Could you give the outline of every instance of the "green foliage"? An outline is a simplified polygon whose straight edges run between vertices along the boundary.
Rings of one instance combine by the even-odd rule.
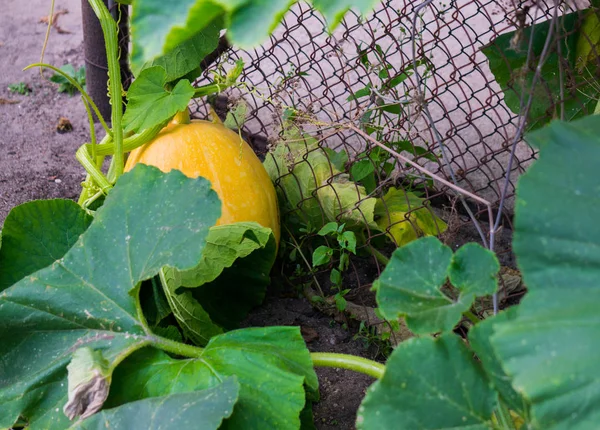
[[[240,385],[239,399],[232,416],[222,428],[263,429],[267,428],[288,429],[299,428],[299,416],[305,404],[305,384],[309,399],[317,400],[317,381],[310,357],[297,327],[268,327],[233,331],[213,338],[197,358],[181,360],[172,358],[158,350],[144,349],[134,354],[118,367],[114,374],[113,391],[107,402],[110,407],[141,399],[154,397],[166,392],[177,393],[206,389],[215,385],[230,375],[236,375]]]
[[[344,296],[351,290],[347,289],[342,289],[342,273],[348,268],[349,260],[349,254],[356,254],[356,248],[357,240],[353,231],[344,231],[345,225],[339,225],[335,222],[330,222],[321,228],[317,234],[324,237],[328,236],[335,240],[337,244],[334,248],[324,245],[320,246],[313,252],[312,259],[312,263],[314,267],[329,264],[336,251],[339,257],[339,262],[337,268],[332,269],[330,275],[330,281],[332,286],[337,292],[334,296],[335,303],[339,311],[344,311],[347,305]]]
[[[167,428],[192,428],[202,422],[202,428],[208,430],[220,428],[222,421],[230,416],[237,401],[239,393],[239,385],[234,377],[226,379],[220,384],[206,390],[172,394],[148,398],[103,411],[86,420],[78,422],[70,428],[74,429],[89,430],[95,429],[99,430],[110,429],[132,429],[161,430]]]
[[[571,123],[556,122],[529,135],[527,140],[540,148],[540,159],[519,179],[513,245],[529,292],[521,304],[475,325],[468,333],[468,346],[452,333],[456,317],[449,321],[448,313],[432,306],[431,292],[437,290],[447,275],[463,296],[489,294],[495,289],[497,265],[493,256],[476,245],[465,245],[454,254],[432,238],[421,239],[397,250],[378,282],[377,301],[388,318],[406,314],[409,327],[416,331],[424,326],[447,332],[435,340],[428,338],[413,339],[399,346],[390,358],[383,378],[370,390],[361,407],[357,424],[359,428],[394,429],[406,422],[405,427],[433,428],[490,428],[493,410],[494,420],[504,428],[514,427],[507,406],[531,429],[594,429],[600,417],[594,405],[600,401],[600,387],[595,360],[600,329],[595,305],[598,301],[599,261],[597,223],[593,215],[600,210],[595,161],[600,154],[600,121],[594,115]],[[415,323],[413,313],[428,309],[431,321]],[[567,214],[577,214],[565,222]]]
[[[464,245],[453,254],[451,249],[436,238],[429,237],[411,243],[396,250],[377,282],[377,301],[384,316],[388,319],[395,319],[405,315],[408,328],[416,334],[426,334],[452,330],[460,320],[463,313],[469,310],[477,296],[490,295],[496,291],[497,285],[496,277],[500,267],[494,254],[475,243]],[[448,277],[458,292],[443,288]]]
[[[110,366],[121,360],[120,355],[150,342],[136,307],[137,283],[156,274],[161,267],[168,265],[184,269],[194,265],[199,260],[208,231],[207,220],[214,223],[220,215],[220,202],[205,179],[191,180],[178,171],[165,175],[153,167],[139,166],[119,181],[90,226],[71,249],[55,263],[24,278],[4,291],[0,301],[0,355],[6,358],[0,364],[0,373],[9,377],[4,380],[0,395],[3,412],[0,425],[10,427],[20,415],[41,428],[56,427],[66,422],[66,417],[55,410],[55,405],[66,402],[66,366],[72,353],[79,347],[101,348]],[[191,194],[205,196],[189,204]],[[163,205],[172,210],[156,211]],[[39,405],[40,397],[48,400]],[[135,221],[129,214],[135,210]]]
[[[205,345],[212,336],[223,331],[222,327],[233,328],[244,318],[249,310],[263,301],[267,285],[270,281],[269,273],[276,256],[276,242],[271,230],[250,222],[245,222],[219,226],[215,226],[210,229],[205,250],[199,264],[192,269],[182,272],[167,268],[161,274],[164,289],[172,309],[186,336],[199,345]]]
[[[574,120],[593,112],[600,93],[600,87],[596,81],[597,71],[597,61],[589,61],[590,51],[595,53],[599,46],[591,47],[589,43],[597,39],[594,23],[595,10],[590,9],[582,13],[588,18],[581,20],[582,12],[575,12],[559,18],[561,29],[569,29],[568,33],[562,33],[559,39],[560,51],[554,48],[545,61],[535,87],[532,88],[533,78],[550,28],[551,20],[500,35],[482,50],[489,60],[490,68],[504,93],[504,101],[514,114],[521,114],[523,107],[521,100],[523,96],[526,102],[530,94],[533,100],[527,121],[528,130],[533,130],[548,124],[552,119],[561,118],[561,93],[564,94],[564,119],[568,121]],[[566,60],[569,67],[562,66],[565,76],[561,82],[559,63]],[[533,36],[531,57],[528,55],[532,34]],[[579,68],[578,73],[573,72]]]
[[[491,416],[496,400],[496,395],[490,386],[482,369],[473,362],[472,354],[461,340],[453,334],[446,334],[437,339],[427,337],[410,339],[399,345],[388,360],[384,376],[370,388],[359,410],[357,421],[357,429],[435,429],[446,428],[471,430],[476,429],[485,430],[491,428]]]
[[[195,91],[187,79],[182,79],[170,90],[165,87],[167,80],[167,73],[163,67],[154,66],[143,70],[132,84],[127,94],[128,103],[126,112],[123,117],[124,131],[140,131],[170,119],[178,112],[186,109]]]
[[[270,33],[275,28],[295,0],[277,0],[269,1],[251,0],[233,3],[227,0],[215,0],[210,2],[203,0],[181,0],[175,3],[156,0],[136,0],[133,4],[131,25],[133,46],[132,61],[134,68],[139,68],[143,64],[171,51],[184,42],[202,33],[204,39],[214,41],[218,36],[220,29],[211,24],[218,20],[225,23],[227,30],[227,37],[234,45],[247,48],[255,46],[266,40]],[[376,0],[359,1],[351,0],[339,0],[333,1],[313,0],[313,5],[324,14],[331,28],[338,24],[345,12],[352,7],[358,8],[359,12],[366,14],[380,1]]]
[[[7,88],[9,91],[17,93],[23,95],[27,95],[32,92],[32,90],[29,86],[29,85],[23,82],[19,82],[17,83],[9,84]]]
[[[201,74],[200,64],[204,57],[212,52],[218,45],[220,31],[223,27],[223,22],[221,18],[217,18],[208,24],[204,30],[181,42],[164,54],[147,61],[143,65],[133,61],[132,63],[134,75],[138,76],[142,70],[155,66],[160,66],[165,70],[167,82],[171,82],[181,78],[185,78],[191,81]]]
[[[73,236],[81,235],[72,247],[58,247],[36,265],[57,257],[57,261],[28,275],[26,270],[17,271],[25,277],[4,291],[0,301],[0,371],[5,376],[0,393],[0,427],[10,427],[21,418],[32,428],[67,428],[70,422],[62,411],[72,418],[81,417],[75,428],[96,428],[107,423],[126,426],[133,414],[157,407],[165,416],[144,417],[131,428],[152,428],[164,419],[187,420],[205,416],[214,429],[227,417],[220,428],[298,428],[307,399],[317,400],[317,381],[309,354],[298,329],[293,327],[248,329],[213,335],[204,350],[156,336],[142,315],[139,297],[139,283],[173,267],[195,280],[221,279],[224,272],[246,259],[256,272],[260,259],[255,254],[262,251],[266,273],[275,253],[273,234],[268,230],[251,223],[208,230],[220,215],[220,202],[204,178],[191,179],[176,171],[165,174],[152,167],[139,165],[119,180],[87,229],[80,211],[61,201],[31,203],[14,210],[9,222],[22,229],[27,222],[15,222],[24,214],[36,216],[40,231],[46,226],[60,237],[65,235],[64,224],[51,225],[58,207],[81,224],[73,227]],[[149,346],[194,358],[179,361]],[[98,415],[92,415],[103,406],[111,387],[105,410]],[[229,376],[236,376],[239,383],[239,397],[236,385]],[[9,242],[8,251],[18,246]]]
[[[2,246],[0,250],[0,291],[4,290],[25,277],[48,266],[62,257],[76,242],[79,237],[90,225],[92,218],[74,202],[70,200],[55,199],[57,200],[41,200],[25,203],[12,209],[5,221],[2,231]]]
[[[600,338],[600,327],[597,310],[594,306],[600,298],[599,232],[595,215],[600,210],[599,187],[595,160],[600,154],[600,124],[596,115],[570,123],[557,122],[528,136],[528,141],[540,148],[540,158],[519,181],[513,245],[529,292],[519,306],[514,319],[496,324],[491,342],[507,373],[511,375],[514,387],[531,401],[531,422],[538,428],[569,428],[576,429],[593,428],[600,418],[598,409],[592,406],[600,402],[600,385],[594,358],[598,353],[598,344],[593,340]]]
[[[76,70],[71,64],[67,64],[59,68],[60,70],[73,79],[85,90],[86,79],[85,70],[83,66]],[[75,87],[63,74],[55,73],[50,77],[50,81],[59,84],[58,92],[65,92],[72,96],[79,90]]]

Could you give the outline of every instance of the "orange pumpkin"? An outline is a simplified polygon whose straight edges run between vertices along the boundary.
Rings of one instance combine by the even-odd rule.
[[[222,213],[216,225],[223,225],[246,221],[253,221],[272,230],[278,245],[280,236],[280,225],[276,193],[273,185],[264,167],[251,148],[238,134],[219,123],[199,120],[189,120],[189,116],[187,112],[179,114],[151,141],[131,152],[124,169],[129,172],[138,162],[154,166],[165,172],[175,169],[179,170],[189,177],[193,178],[201,176],[209,180],[222,202]]]

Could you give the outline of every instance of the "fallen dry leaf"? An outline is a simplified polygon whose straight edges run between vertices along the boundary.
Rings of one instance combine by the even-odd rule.
[[[56,29],[56,31],[60,34],[71,34],[73,33],[69,31],[64,29],[58,25],[58,20],[59,16],[68,14],[68,10],[66,9],[61,9],[63,10],[59,10],[52,15],[52,27]],[[40,18],[38,22],[48,24],[50,19],[49,15]]]
[[[69,119],[61,116],[56,127],[56,129],[59,133],[63,133],[72,131],[73,127]]]
[[[2,98],[0,98],[0,105],[9,104],[16,104],[20,103],[20,100],[13,100]]]

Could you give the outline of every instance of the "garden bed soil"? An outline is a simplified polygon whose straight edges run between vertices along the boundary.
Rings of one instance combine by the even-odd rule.
[[[3,12],[0,16],[0,86],[0,122],[3,128],[0,137],[0,227],[12,207],[30,200],[54,198],[77,199],[85,173],[74,157],[76,149],[90,138],[86,112],[80,98],[58,93],[56,86],[41,77],[38,70],[22,71],[24,66],[38,61],[46,27],[38,21],[47,12],[48,0],[34,0],[27,2],[8,0],[3,6]],[[298,291],[275,287],[271,288],[264,304],[253,312],[244,323],[245,326],[299,325],[310,350],[354,354],[381,360],[384,352],[381,345],[357,336],[358,323],[331,316],[316,310]],[[348,371],[322,368],[317,370],[321,388],[321,401],[313,406],[315,421],[318,429],[353,429],[357,409],[368,387],[373,381],[370,377]],[[58,66],[68,63],[78,67],[84,64],[79,0],[58,0],[56,8],[68,10],[69,14],[61,15],[59,23],[62,33],[53,28],[45,61]],[[373,281],[364,277],[374,271],[372,267],[359,267],[359,290],[352,291],[349,296],[357,304],[373,305],[372,293],[363,286]],[[465,227],[458,230],[448,242],[454,248],[468,241],[479,240],[472,228]],[[8,85],[22,81],[33,90],[28,96],[9,92]],[[61,117],[69,120],[73,128],[71,132],[61,133],[56,129]],[[500,247],[507,250],[510,243],[510,232],[505,231],[500,239]],[[508,253],[503,265],[514,266],[514,262]]]

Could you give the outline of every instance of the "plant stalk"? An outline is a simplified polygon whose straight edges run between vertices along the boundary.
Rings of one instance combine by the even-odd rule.
[[[118,42],[117,38],[118,32],[117,24],[113,19],[109,11],[101,0],[88,0],[100,22],[105,40],[108,67],[109,85],[109,95],[111,103],[111,122],[113,133],[113,139],[115,147],[114,159],[115,169],[115,177],[117,178],[122,175],[124,168],[123,133],[121,123],[123,112],[121,77],[118,50]]]
[[[503,430],[515,430],[516,428],[514,422],[510,413],[504,402],[500,399],[499,401],[499,405],[495,413],[496,418],[499,424]]]
[[[199,347],[182,343],[158,336],[154,335],[149,335],[148,339],[152,344],[155,347],[164,351],[172,353],[181,356],[192,358],[198,358],[202,356],[204,349]]]
[[[383,375],[386,367],[382,364],[371,360],[356,356],[346,354],[330,353],[311,353],[314,367],[328,367],[341,368],[368,375],[376,379],[380,379]]]

